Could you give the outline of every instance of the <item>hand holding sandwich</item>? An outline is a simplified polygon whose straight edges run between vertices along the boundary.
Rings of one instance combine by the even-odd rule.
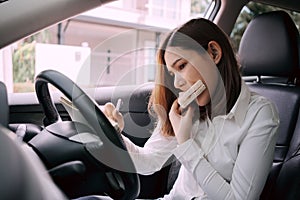
[[[170,111],[169,116],[175,135],[179,144],[183,143],[191,137],[191,132],[193,121],[193,120],[195,113],[195,108],[191,102],[195,102],[196,98],[206,89],[206,87],[201,80],[199,80],[195,83],[186,91],[179,93],[179,97],[173,104]]]
[[[178,103],[178,100],[175,100],[173,104],[169,113],[169,118],[173,128],[175,135],[176,138],[179,144],[181,144],[188,140],[191,136],[192,126],[195,108],[194,106],[190,106],[188,107],[186,112],[183,113]]]

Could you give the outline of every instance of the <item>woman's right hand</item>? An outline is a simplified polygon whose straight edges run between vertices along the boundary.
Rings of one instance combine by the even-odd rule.
[[[112,120],[118,124],[118,127],[121,133],[124,128],[124,119],[122,115],[111,102],[106,103],[101,109],[102,111],[105,115],[105,116],[111,120]]]

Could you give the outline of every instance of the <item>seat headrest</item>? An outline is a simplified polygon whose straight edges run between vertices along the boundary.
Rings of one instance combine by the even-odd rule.
[[[272,11],[272,12],[261,14],[254,18],[249,24],[245,31],[240,43],[239,52],[239,56],[241,67],[241,71],[244,76],[273,76],[294,78],[299,65],[298,50],[299,33],[291,17],[285,11]]]

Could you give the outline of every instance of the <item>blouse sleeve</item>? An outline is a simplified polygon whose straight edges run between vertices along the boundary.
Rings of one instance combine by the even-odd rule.
[[[157,126],[151,136],[147,141],[144,146],[145,147],[140,147],[136,145],[126,137],[122,135],[124,141],[138,173],[140,174],[147,175],[153,174],[155,172],[160,170],[171,156],[172,154],[172,150],[175,149],[177,145],[177,141],[175,137],[166,137],[161,134],[159,126]]]
[[[278,126],[279,122],[276,111],[272,105],[268,104],[267,106],[263,106],[258,112],[247,134],[241,143],[233,170],[232,174],[232,178],[230,182],[226,181],[212,166],[207,159],[203,156],[203,152],[200,146],[192,139],[191,139],[180,145],[174,150],[174,154],[188,171],[193,174],[197,182],[210,199],[218,199],[222,200],[229,199],[258,199],[267,178],[269,170],[272,164]]]

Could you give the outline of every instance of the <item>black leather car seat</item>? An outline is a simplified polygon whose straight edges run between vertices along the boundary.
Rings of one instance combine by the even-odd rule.
[[[19,137],[8,129],[9,117],[9,110],[7,89],[4,83],[0,82],[0,178],[0,199],[21,199],[25,200],[40,199],[51,199],[62,200],[67,199],[57,186],[53,182],[41,161],[33,151],[33,150],[23,143]]]
[[[298,31],[293,21],[287,13],[283,11],[275,11],[262,14],[254,18],[249,24],[243,36],[240,44],[239,53],[242,74],[245,76],[257,76],[256,82],[247,82],[251,90],[265,96],[275,103],[279,112],[280,119],[280,123],[278,139],[276,145],[273,165],[263,191],[261,195],[261,199],[300,199],[300,156],[299,152],[300,138],[300,120],[299,115],[300,101],[299,70],[299,51],[298,47],[299,35]]]
[[[0,124],[0,186],[0,199],[14,199],[31,200],[35,199],[54,200],[66,200],[67,198],[53,182],[45,168],[42,163],[33,150],[26,145],[19,141],[15,134]]]

